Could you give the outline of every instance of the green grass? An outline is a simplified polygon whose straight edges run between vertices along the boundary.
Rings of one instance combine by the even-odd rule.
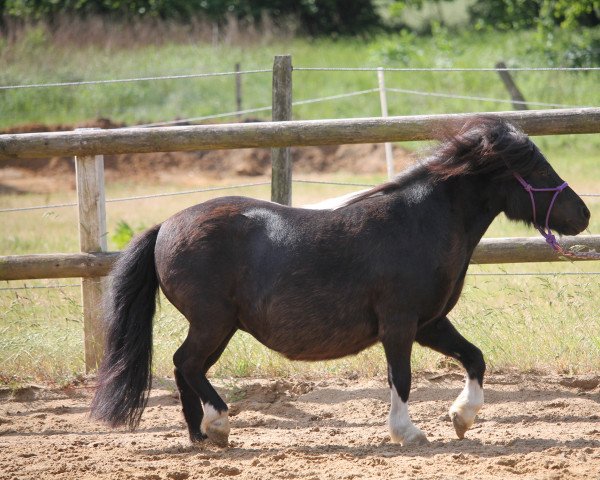
[[[539,276],[529,277],[469,276],[463,296],[451,317],[465,336],[481,347],[491,369],[545,370],[576,373],[597,371],[600,367],[599,276]],[[83,372],[83,332],[79,288],[64,287],[59,289],[0,290],[0,383],[19,383],[25,381],[67,382]],[[239,333],[232,340],[227,350],[212,372],[215,376],[338,375],[356,372],[362,375],[384,374],[386,369],[381,347],[375,347],[356,356],[335,361],[314,363],[290,362],[261,346],[247,334]],[[13,254],[78,251],[74,208],[3,214],[3,231],[11,233],[0,236],[0,255]],[[149,226],[186,207],[218,195],[213,192],[199,194],[108,204],[108,221],[109,237],[123,220],[137,229]],[[163,298],[155,322],[155,373],[167,375],[172,371],[171,356],[185,337],[187,326],[185,319]],[[566,262],[557,264],[531,264],[471,267],[472,273],[598,271],[597,262],[572,264]],[[295,204],[301,204],[342,194],[357,188],[320,185],[295,184],[294,189]],[[44,195],[5,195],[0,197],[0,207],[68,201],[72,199],[72,191]],[[144,185],[125,183],[108,183],[107,198],[178,189],[176,185]],[[415,370],[432,369],[447,366],[446,361],[436,353],[417,347],[412,358]],[[490,235],[535,235],[532,230],[499,218],[492,227]],[[384,180],[376,176],[357,176],[342,173],[326,177],[333,180],[371,183]],[[564,175],[575,184],[580,183],[598,191],[598,178],[582,172],[577,176]],[[1,286],[76,284],[77,278],[57,281],[2,282]],[[240,189],[237,193],[268,199],[269,186]],[[589,202],[593,220],[591,231],[600,231],[600,201]],[[567,165],[574,160],[566,155],[557,162]]]
[[[0,85],[28,83],[149,76],[232,70],[234,64],[241,61],[243,69],[271,68],[273,54],[292,53],[294,66],[346,66],[491,67],[498,59],[519,66],[545,66],[544,54],[531,47],[535,41],[533,32],[440,35],[430,38],[397,35],[369,40],[297,40],[240,46],[180,45],[149,46],[130,49],[49,47],[34,31],[18,45],[0,45]],[[599,275],[513,277],[469,276],[463,296],[451,317],[462,332],[483,349],[489,364],[494,369],[548,370],[566,372],[596,372],[600,368]],[[35,122],[70,125],[100,116],[131,124],[215,114],[235,109],[233,77],[60,88],[0,91],[0,128]],[[0,384],[36,380],[67,382],[83,371],[83,334],[79,288],[64,287],[59,289],[0,290]],[[368,375],[385,373],[385,363],[379,346],[353,357],[331,362],[292,363],[267,350],[247,335],[237,334],[212,373],[219,376],[275,375],[335,375],[353,372]],[[75,208],[1,214],[0,255],[78,251]],[[579,192],[599,193],[600,135],[578,135],[535,138],[558,172]],[[600,99],[597,73],[517,72],[515,78],[527,100],[574,105],[597,106]],[[495,73],[390,73],[385,74],[388,87],[508,99],[508,95]],[[161,221],[181,209],[221,194],[220,192],[107,204],[109,237],[123,220],[137,230]],[[294,72],[294,98],[298,100],[374,88],[378,84],[375,72]],[[510,110],[510,105],[389,93],[390,115],[503,110]],[[171,370],[171,355],[185,336],[186,322],[164,299],[155,325],[155,372],[167,375]],[[379,116],[378,94],[367,95],[294,108],[295,118],[331,118]],[[545,264],[472,267],[471,272],[515,272],[598,271],[597,262]],[[244,109],[271,104],[270,73],[243,76]],[[0,208],[75,201],[75,193],[68,190],[50,194],[1,195]],[[139,184],[125,181],[107,184],[107,198],[189,189],[189,185]],[[295,184],[293,201],[298,205],[346,193],[356,188]],[[536,232],[500,217],[492,226],[487,236],[531,236]],[[441,356],[417,347],[412,361],[415,369],[431,369],[446,365]],[[377,183],[384,178],[340,173],[326,177],[338,181]],[[587,198],[592,214],[591,232],[600,233],[600,199]],[[269,197],[269,187],[254,187],[234,192],[259,198]],[[57,284],[54,280],[0,283],[0,289],[8,286]],[[421,148],[422,144],[410,143],[409,148]],[[78,280],[59,281],[70,285]]]
[[[565,373],[595,373],[600,367],[600,327],[597,294],[600,288],[598,276],[557,277],[540,275],[535,277],[502,277],[468,276],[463,295],[451,318],[462,333],[483,350],[490,370],[517,369],[524,371],[549,371]],[[83,370],[83,327],[81,319],[79,288],[53,289],[0,292],[0,305],[4,314],[0,326],[0,383],[17,383],[25,381],[50,381],[62,383],[77,377]],[[220,377],[269,376],[324,376],[357,373],[368,376],[386,373],[386,365],[381,348],[376,346],[356,356],[334,361],[309,363],[288,361],[263,347],[247,333],[237,333],[211,374]],[[163,297],[155,322],[155,353],[154,370],[157,375],[169,375],[172,370],[171,356],[186,336],[187,322]],[[413,370],[431,370],[446,366],[444,358],[434,352],[416,346],[413,356]],[[42,283],[30,281],[29,285]]]
[[[311,40],[300,39],[250,45],[155,45],[127,50],[87,47],[75,48],[56,45],[48,55],[48,45],[32,34],[33,39],[13,45],[0,46],[0,60],[3,64],[0,79],[2,85],[171,75],[194,73],[231,71],[236,62],[241,62],[243,69],[270,69],[275,54],[291,53],[294,67],[372,66],[407,67],[492,67],[499,59],[516,66],[547,66],[543,51],[535,47],[537,41],[534,32],[502,33],[465,33],[441,33],[433,37],[416,37],[412,35],[393,35],[371,39]],[[0,91],[0,128],[32,122],[73,124],[97,117],[106,117],[130,124],[209,115],[235,110],[234,77],[212,77],[208,78],[140,82],[106,85]],[[594,106],[599,104],[598,73],[548,72],[515,72],[514,77],[527,100],[578,106]],[[388,87],[466,95],[485,96],[508,100],[508,95],[495,72],[388,72],[385,79]],[[301,100],[378,87],[376,72],[320,72],[294,71],[294,100]],[[392,115],[478,111],[510,110],[512,105],[487,102],[436,98],[389,92],[389,110]],[[336,118],[380,115],[378,96],[374,94],[295,107],[295,118]],[[243,76],[244,108],[268,106],[271,101],[270,72]],[[269,118],[269,112],[255,116]]]

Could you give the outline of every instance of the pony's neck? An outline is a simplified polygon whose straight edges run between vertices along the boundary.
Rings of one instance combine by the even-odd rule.
[[[470,250],[474,249],[487,230],[494,219],[504,210],[497,189],[482,177],[477,175],[455,177],[446,181],[452,208],[462,231],[466,233]]]

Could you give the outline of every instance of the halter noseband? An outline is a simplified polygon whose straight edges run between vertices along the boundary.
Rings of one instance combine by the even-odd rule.
[[[585,259],[600,259],[600,254],[594,251],[586,252],[573,252],[566,250],[558,243],[549,226],[549,219],[551,211],[558,196],[568,185],[567,181],[557,187],[551,188],[534,188],[528,183],[517,173],[513,171],[513,174],[522,187],[528,192],[531,200],[533,216],[533,223],[537,229],[545,239],[548,244],[559,254],[566,257]],[[547,211],[545,226],[543,227],[537,224],[536,217],[536,207],[533,192],[554,192],[554,194]]]
[[[528,192],[531,200],[533,216],[533,223],[549,245],[556,251],[560,253],[564,253],[564,251],[558,243],[549,226],[549,219],[551,211],[558,196],[568,185],[567,181],[557,187],[551,188],[535,188],[527,182],[517,173],[513,171],[513,174],[522,187]],[[533,192],[554,192],[554,194],[547,211],[545,225],[544,227],[538,225],[536,218],[536,206]]]

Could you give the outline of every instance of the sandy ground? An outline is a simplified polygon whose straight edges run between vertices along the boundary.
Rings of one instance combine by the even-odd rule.
[[[112,431],[87,419],[92,389],[86,385],[60,390],[38,387],[0,393],[0,479],[117,479],[174,480],[227,477],[242,479],[294,478],[311,479],[398,478],[473,478],[600,479],[600,377],[542,376],[509,374],[489,376],[485,389],[486,403],[475,426],[463,441],[456,439],[446,410],[462,388],[461,374],[453,373],[422,373],[414,378],[411,405],[412,420],[428,434],[431,444],[419,447],[402,447],[389,442],[386,425],[390,395],[384,379],[268,380],[216,380],[217,389],[230,401],[231,431],[229,447],[223,449],[206,442],[200,446],[189,445],[173,381],[158,380],[138,432]]]

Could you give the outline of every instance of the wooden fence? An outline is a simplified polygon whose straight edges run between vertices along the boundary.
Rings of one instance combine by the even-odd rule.
[[[86,370],[97,367],[101,355],[102,337],[100,302],[103,280],[118,256],[119,252],[107,252],[105,215],[103,154],[112,154],[268,147],[273,147],[272,200],[290,205],[292,180],[289,146],[329,145],[388,142],[433,139],[438,131],[451,125],[460,125],[475,114],[431,115],[377,118],[301,121],[291,121],[291,60],[287,55],[275,59],[273,74],[273,116],[276,121],[260,123],[143,128],[127,128],[111,130],[83,129],[67,132],[16,134],[0,135],[0,159],[24,159],[69,156],[75,156],[79,217],[80,245],[82,253],[8,256],[0,257],[0,280],[82,277]],[[514,123],[530,135],[554,135],[580,133],[600,133],[600,107],[556,110],[495,112],[490,113]],[[476,249],[472,261],[479,264],[560,261],[559,257],[539,238],[507,238],[503,239],[484,239]],[[600,251],[600,235],[564,239],[564,247],[579,245]]]

